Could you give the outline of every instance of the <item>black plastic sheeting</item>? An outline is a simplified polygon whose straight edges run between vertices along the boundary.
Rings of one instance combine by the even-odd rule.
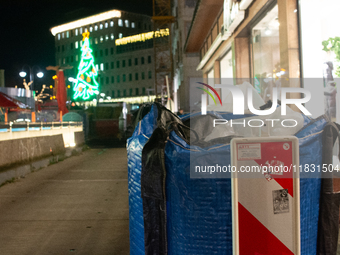
[[[332,172],[323,173],[323,177],[321,185],[320,206],[319,217],[318,232],[318,236],[317,255],[336,255],[338,243],[339,221],[339,203],[340,193],[333,193],[333,185]],[[339,125],[333,123],[329,123],[324,129],[323,136],[323,166],[325,163],[327,167],[332,164],[333,158],[333,146],[337,138],[339,138]],[[339,152],[340,154],[340,147]]]

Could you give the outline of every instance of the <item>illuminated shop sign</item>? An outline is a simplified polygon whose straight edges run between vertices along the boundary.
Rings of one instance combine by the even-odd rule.
[[[237,2],[233,0],[224,0],[224,6],[223,8],[224,12],[222,30],[222,36],[224,40],[225,40],[231,36],[231,35],[243,20],[245,16],[245,11],[252,2],[254,0],[242,0],[241,2]]]
[[[147,40],[153,39],[154,35],[156,38],[159,37],[169,36],[169,30],[168,28],[166,29],[161,29],[158,31],[154,31],[146,33],[143,33],[127,37],[124,37],[115,41],[116,46],[123,45],[125,45],[129,43],[142,42],[143,42]]]

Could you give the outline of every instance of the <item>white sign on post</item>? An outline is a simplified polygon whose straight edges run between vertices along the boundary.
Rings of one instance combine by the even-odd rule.
[[[232,184],[233,238],[233,255],[256,254],[260,255],[265,254],[300,254],[300,216],[299,181],[299,145],[297,137],[258,137],[254,138],[236,138],[231,141],[231,165],[236,167],[236,171],[233,175]]]

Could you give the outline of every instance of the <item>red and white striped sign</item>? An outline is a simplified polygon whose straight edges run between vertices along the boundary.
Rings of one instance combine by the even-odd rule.
[[[231,147],[232,165],[236,167],[237,172],[233,174],[232,186],[233,224],[233,249],[235,255],[283,255],[300,254],[300,225],[299,194],[299,181],[298,176],[299,154],[298,139],[295,137],[261,137],[259,138],[237,138],[232,140]]]

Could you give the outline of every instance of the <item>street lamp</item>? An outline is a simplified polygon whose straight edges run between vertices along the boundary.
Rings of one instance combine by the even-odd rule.
[[[32,86],[31,90],[34,91],[34,80],[35,74],[38,78],[42,78],[44,75],[44,74],[40,69],[38,66],[32,66],[32,67],[28,65],[24,65],[22,69],[24,69],[24,67],[28,67],[30,76],[30,82],[32,82]],[[23,70],[19,72],[19,76],[23,78],[27,76],[27,75],[26,71]],[[33,72],[35,67],[36,69],[37,67],[37,72],[34,74]]]

